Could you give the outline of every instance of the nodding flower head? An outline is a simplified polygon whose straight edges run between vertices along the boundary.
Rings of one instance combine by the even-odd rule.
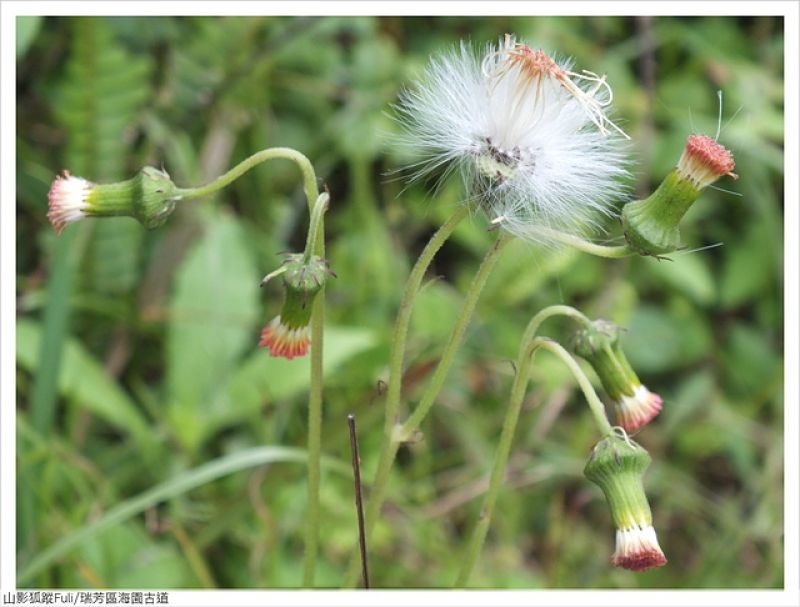
[[[600,379],[604,389],[613,401],[617,424],[630,433],[649,423],[661,411],[663,402],[658,394],[647,389],[641,382],[629,363],[620,344],[618,327],[612,323],[602,320],[597,320],[590,325],[581,328],[573,338],[573,349],[575,353],[585,359],[590,363]]]
[[[60,233],[67,225],[85,217],[100,217],[129,216],[135,218],[147,228],[154,228],[162,225],[173,211],[178,198],[177,189],[166,172],[150,167],[144,167],[135,177],[122,182],[107,184],[96,184],[79,177],[73,176],[66,170],[53,181],[48,195],[49,203],[48,217],[56,231]]]
[[[616,566],[635,571],[642,571],[655,567],[663,566],[667,561],[657,539],[652,523],[652,515],[643,486],[643,475],[652,460],[646,450],[623,434],[606,437],[595,446],[584,470],[585,476],[600,487],[606,498],[616,530],[616,549],[612,556],[612,563]]]
[[[622,210],[623,231],[630,247],[643,255],[659,256],[676,250],[681,246],[680,241],[679,223],[687,211],[699,197],[702,190],[724,175],[737,179],[737,175],[733,171],[735,165],[732,153],[709,136],[693,134],[689,136],[682,154],[676,166],[653,193],[647,199],[627,203]]]
[[[497,47],[489,45],[481,58],[466,44],[432,60],[417,85],[402,94],[397,110],[406,132],[402,142],[422,156],[412,181],[443,167],[461,172],[471,198],[476,200],[501,227],[519,236],[540,242],[552,242],[547,235],[553,229],[578,235],[597,224],[597,214],[612,214],[611,205],[624,189],[619,179],[625,176],[624,132],[607,117],[607,110],[613,97],[605,77],[589,72],[573,72],[569,62],[560,61],[507,35]]]
[[[309,324],[311,319],[313,301],[324,285],[328,275],[333,275],[326,261],[316,256],[310,256],[307,260],[303,254],[287,254],[282,267],[266,276],[262,282],[262,286],[275,276],[282,276],[285,293],[285,299],[281,313],[263,328],[259,345],[268,348],[272,356],[277,356],[289,359],[307,354],[310,344]]]

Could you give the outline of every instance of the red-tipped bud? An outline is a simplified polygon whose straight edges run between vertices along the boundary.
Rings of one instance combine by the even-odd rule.
[[[314,299],[325,283],[328,274],[333,274],[325,260],[317,256],[310,256],[307,260],[303,254],[288,254],[285,259],[282,267],[269,275],[262,281],[262,285],[274,277],[281,276],[285,291],[285,298],[281,314],[270,322],[262,331],[259,346],[268,347],[272,356],[280,356],[289,359],[307,354],[310,344],[309,325],[311,318]]]
[[[651,460],[647,451],[626,436],[613,435],[601,440],[594,448],[584,470],[585,476],[600,487],[607,501],[616,530],[616,548],[611,558],[613,565],[635,571],[641,571],[666,564],[667,560],[659,545],[652,523],[652,515],[643,485],[643,476]]]
[[[96,184],[82,178],[73,176],[66,170],[54,180],[48,195],[49,205],[48,217],[56,231],[60,233],[68,224],[86,217],[103,217],[126,216],[135,218],[147,228],[154,228],[162,225],[173,211],[179,195],[168,174],[152,167],[144,167],[134,178],[125,181],[108,184]]]
[[[679,222],[699,196],[702,190],[723,175],[738,177],[732,172],[735,164],[732,153],[707,135],[690,135],[676,168],[670,172],[658,188],[646,199],[628,203],[623,207],[622,216],[624,234],[629,246],[641,254],[658,256],[677,250],[680,246]]]
[[[589,362],[599,377],[604,388],[613,402],[616,416],[616,423],[628,432],[633,432],[648,423],[661,411],[663,402],[659,395],[648,390],[640,381],[637,375],[630,365],[621,346],[619,338],[619,327],[605,320],[597,320],[589,325],[582,327],[573,337],[573,351]]]
[[[721,176],[728,175],[734,178],[739,178],[733,172],[735,165],[732,153],[715,140],[706,135],[690,135],[688,139],[682,155],[678,163],[677,169],[685,178],[690,180],[699,188],[703,188],[717,180]]]

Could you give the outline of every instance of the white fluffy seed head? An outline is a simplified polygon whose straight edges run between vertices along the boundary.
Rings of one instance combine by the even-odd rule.
[[[403,92],[397,108],[399,119],[406,129],[401,141],[422,157],[414,166],[413,181],[445,167],[444,178],[453,170],[460,170],[471,199],[478,200],[495,224],[521,237],[549,244],[548,229],[579,235],[596,226],[601,215],[613,215],[613,203],[624,191],[626,135],[605,115],[612,93],[604,78],[590,72],[572,73],[569,62],[558,63],[541,50],[535,51],[507,35],[497,47],[489,44],[481,55],[466,43],[432,60],[415,88]]]

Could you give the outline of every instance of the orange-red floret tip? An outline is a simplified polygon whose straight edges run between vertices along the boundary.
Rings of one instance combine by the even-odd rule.
[[[292,329],[282,323],[279,315],[269,323],[262,331],[259,346],[265,347],[269,348],[271,356],[283,357],[290,360],[295,357],[307,355],[310,344],[308,325]]]
[[[695,135],[688,136],[685,150],[688,155],[702,163],[715,173],[719,175],[728,175],[735,179],[739,178],[733,171],[735,164],[732,153],[714,139],[706,135]]]
[[[663,553],[658,550],[651,549],[613,558],[613,565],[633,571],[639,572],[665,565],[667,560]]]

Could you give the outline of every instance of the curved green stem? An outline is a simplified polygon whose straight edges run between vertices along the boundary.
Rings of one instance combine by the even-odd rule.
[[[581,312],[573,307],[565,305],[553,305],[544,308],[534,315],[527,325],[520,342],[520,358],[524,355],[522,348],[531,343],[538,332],[539,328],[544,321],[553,316],[565,316],[573,319],[585,326],[591,325],[591,320]]]
[[[365,535],[369,538],[384,500],[390,471],[401,443],[412,436],[433,406],[453,362],[480,295],[491,272],[495,265],[504,246],[511,240],[511,236],[504,234],[497,239],[492,247],[487,253],[465,296],[465,300],[433,376],[427,386],[418,406],[404,424],[395,427],[394,414],[390,417],[387,403],[387,433],[384,438],[377,469],[367,505],[365,520]],[[356,553],[351,559],[344,587],[355,587],[359,574],[359,563]],[[395,405],[393,413],[397,413]]]
[[[593,255],[606,258],[622,258],[637,255],[636,251],[629,248],[628,245],[608,246],[596,244],[576,236],[548,228],[542,227],[537,227],[537,231],[547,238],[560,243],[564,244]]]
[[[313,587],[318,549],[320,512],[319,497],[320,476],[323,370],[322,356],[325,302],[323,287],[313,304],[311,320],[310,388],[308,410],[308,503],[306,517],[303,587]],[[295,163],[301,171],[310,215],[309,233],[305,253],[307,259],[312,254],[325,258],[323,215],[328,202],[321,204],[316,175],[312,164],[306,156],[294,149],[282,147],[264,149],[252,155],[221,176],[205,185],[195,188],[179,188],[175,194],[181,201],[201,197],[220,190],[260,163],[275,159],[286,159]]]
[[[192,199],[207,195],[222,189],[259,164],[272,159],[286,159],[295,162],[303,174],[305,194],[308,202],[310,213],[318,196],[316,177],[313,167],[306,156],[294,149],[282,147],[275,147],[259,151],[241,162],[224,174],[205,185],[195,188],[177,188],[176,195],[182,200]]]
[[[569,368],[581,388],[600,431],[603,436],[613,433],[612,428],[606,417],[604,408],[591,383],[573,357],[559,343],[544,337],[533,337],[538,326],[548,316],[565,313],[581,320],[588,319],[576,310],[567,306],[553,306],[543,310],[533,318],[528,328],[533,331],[521,345],[519,358],[517,362],[517,372],[512,389],[510,400],[497,449],[490,478],[489,488],[468,545],[465,558],[455,584],[456,588],[466,586],[476,563],[487,535],[496,501],[504,478],[516,427],[529,378],[534,352],[540,348],[549,350],[558,356]]]

